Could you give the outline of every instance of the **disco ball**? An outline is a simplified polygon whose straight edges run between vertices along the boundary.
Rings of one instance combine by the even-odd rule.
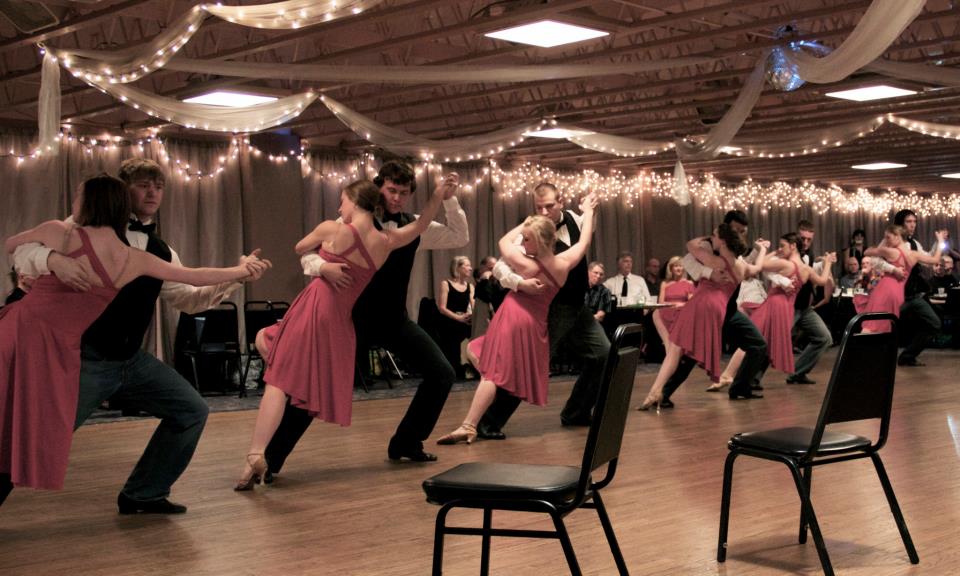
[[[786,48],[780,47],[775,47],[771,52],[768,58],[767,75],[767,80],[775,89],[787,92],[795,90],[804,84],[804,80],[799,76],[797,66],[786,57],[785,49],[795,51],[800,48],[791,46]]]

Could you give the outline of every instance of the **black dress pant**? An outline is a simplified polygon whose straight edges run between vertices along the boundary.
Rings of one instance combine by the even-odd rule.
[[[753,383],[758,383],[769,363],[767,345],[763,337],[751,320],[740,311],[737,311],[727,317],[723,326],[723,340],[733,348],[739,348],[745,350],[745,356],[730,388],[731,392],[749,392]],[[681,359],[674,373],[664,385],[663,396],[667,400],[687,378],[697,362],[685,354]]]
[[[433,339],[420,326],[405,317],[399,324],[388,326],[358,326],[357,350],[366,350],[371,346],[380,346],[401,357],[405,363],[421,374],[423,379],[393,437],[390,442],[398,447],[422,448],[422,443],[431,433],[440,415],[455,378],[454,371]],[[288,405],[278,428],[266,449],[265,457],[272,472],[279,472],[287,458],[313,419],[306,411]]]
[[[941,329],[941,321],[927,300],[921,296],[916,296],[906,300],[900,309],[900,319],[912,333],[908,344],[901,353],[899,358],[900,362],[915,361],[919,355],[929,344],[932,339]]]

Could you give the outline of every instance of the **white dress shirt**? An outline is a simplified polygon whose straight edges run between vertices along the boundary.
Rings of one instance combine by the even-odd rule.
[[[620,306],[645,302],[650,303],[655,301],[650,295],[649,290],[643,277],[632,273],[626,276],[618,274],[605,280],[604,285],[617,300],[617,305]],[[622,296],[623,284],[625,279],[627,283],[627,296]]]

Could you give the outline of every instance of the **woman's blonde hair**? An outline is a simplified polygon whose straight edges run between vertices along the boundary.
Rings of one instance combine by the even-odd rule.
[[[675,263],[683,262],[681,256],[672,256],[666,263],[665,271],[666,279],[670,281],[673,281],[685,278],[686,276],[686,271],[681,272],[680,278],[674,278],[672,274],[672,269]]]
[[[537,240],[538,245],[541,250],[553,251],[556,239],[556,226],[547,216],[537,215],[526,217],[523,223],[523,227],[532,230]]]
[[[459,255],[453,257],[451,261],[450,272],[452,277],[456,278],[458,275],[457,271],[460,266],[465,262],[469,262],[470,258],[464,255]]]

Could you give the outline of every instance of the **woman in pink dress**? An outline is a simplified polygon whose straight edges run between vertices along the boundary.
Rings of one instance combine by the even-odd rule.
[[[770,360],[773,367],[788,374],[794,374],[794,359],[791,333],[795,315],[794,303],[798,289],[809,281],[818,286],[826,286],[832,280],[831,267],[836,261],[835,253],[826,253],[823,258],[824,265],[822,274],[817,272],[801,260],[798,248],[799,236],[792,232],[780,237],[776,258],[768,258],[761,264],[764,271],[781,275],[791,280],[792,290],[786,291],[778,284],[772,284],[766,300],[755,309],[750,318],[767,342]]]
[[[669,332],[682,308],[692,296],[695,288],[694,284],[687,277],[680,256],[672,256],[666,266],[667,276],[661,284],[658,302],[673,304],[672,307],[655,309],[652,316],[654,324],[661,341],[665,343],[669,341]]]
[[[122,287],[141,275],[196,285],[209,285],[239,280],[269,267],[269,262],[254,257],[243,265],[224,269],[191,269],[173,265],[143,251],[131,248],[123,242],[130,212],[127,186],[117,178],[99,176],[85,181],[74,212],[74,222],[50,221],[6,239],[5,248],[11,254],[17,246],[30,242],[39,242],[75,259],[89,271],[93,286],[86,292],[75,291],[53,275],[40,276],[22,300],[0,309],[0,478],[0,484],[49,489],[61,489],[66,471],[79,391],[80,341],[85,330],[96,320]]]
[[[511,268],[526,279],[538,278],[545,285],[541,294],[511,292],[497,310],[485,335],[471,341],[468,347],[468,356],[479,372],[481,379],[463,424],[438,440],[438,444],[472,443],[477,434],[476,425],[493,401],[497,386],[532,404],[543,405],[547,403],[547,387],[549,372],[549,347],[547,327],[547,315],[551,301],[566,280],[568,274],[584,256],[591,242],[596,197],[590,193],[581,205],[583,220],[579,242],[559,254],[554,254],[556,227],[546,216],[530,216],[520,225],[506,233],[499,241],[501,257]],[[522,237],[522,248],[515,243],[518,235]]]
[[[867,257],[879,256],[889,263],[903,270],[903,278],[889,274],[882,276],[870,293],[860,312],[889,312],[899,317],[900,308],[904,302],[904,287],[912,269],[918,262],[933,265],[939,263],[942,243],[946,238],[946,231],[936,230],[936,244],[933,254],[910,250],[908,246],[904,247],[903,228],[895,223],[886,227],[883,241],[876,247],[868,248],[863,255]],[[886,332],[890,330],[890,321],[867,321],[862,324],[862,332]]]
[[[435,191],[418,219],[396,230],[378,230],[373,216],[382,203],[381,190],[371,182],[362,179],[343,188],[339,212],[342,221],[324,221],[297,243],[295,249],[299,256],[316,250],[328,262],[343,263],[349,266],[352,282],[348,287],[339,290],[323,277],[315,277],[297,297],[281,322],[257,333],[257,345],[268,366],[263,379],[266,383],[243,472],[234,489],[238,491],[249,490],[262,479],[267,467],[263,452],[280,423],[288,397],[291,404],[305,410],[318,419],[348,427],[351,421],[356,339],[351,313],[356,300],[392,250],[405,246],[418,237],[434,218],[447,189],[458,186],[458,176],[452,172]]]
[[[721,224],[711,237],[691,239],[686,248],[698,261],[715,270],[726,270],[733,281],[720,283],[702,277],[692,297],[681,310],[669,334],[665,358],[654,382],[639,410],[647,410],[661,401],[663,387],[676,370],[682,355],[690,356],[706,370],[712,381],[717,382],[721,371],[720,359],[722,328],[727,304],[737,286],[745,276],[758,274],[760,270],[759,264],[750,264],[736,255],[744,253],[743,239],[727,224]],[[762,261],[769,243],[758,239],[757,244],[759,251],[758,262]],[[718,255],[704,245],[709,241],[719,251]]]

